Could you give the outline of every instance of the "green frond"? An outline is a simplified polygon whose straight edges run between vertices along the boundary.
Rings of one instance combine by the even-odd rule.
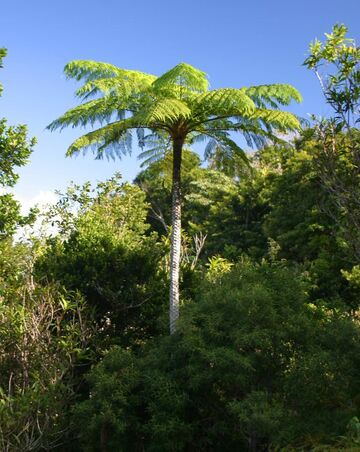
[[[111,78],[103,78],[95,80],[91,80],[86,83],[75,92],[76,96],[82,98],[86,98],[100,94],[107,95],[111,93],[115,93],[119,96],[127,98],[149,88],[156,78],[155,76],[150,75],[135,71],[128,71],[120,70],[125,73]]]
[[[198,94],[191,90],[186,87],[178,85],[165,85],[160,87],[155,87],[152,84],[152,93],[158,98],[172,98],[180,100],[184,102],[189,105],[195,100]]]
[[[211,167],[220,169],[230,176],[234,176],[236,173],[236,168],[243,167],[249,168],[250,163],[245,151],[241,148],[231,139],[227,133],[223,132],[215,132],[208,135],[209,141],[205,149],[204,156],[205,160],[209,161]]]
[[[154,102],[150,104],[141,111],[134,116],[138,121],[142,123],[147,124],[150,128],[156,125],[171,123],[176,121],[180,119],[185,119],[191,117],[191,111],[187,105],[181,101],[177,99],[170,98],[170,99],[165,98]]]
[[[138,157],[139,160],[143,160],[139,167],[143,168],[148,166],[152,163],[156,162],[164,158],[165,155],[167,150],[166,148],[162,146],[158,146],[158,147],[150,149],[139,154]]]
[[[254,101],[257,106],[264,108],[267,104],[274,108],[278,108],[278,104],[282,105],[286,105],[290,104],[293,100],[299,103],[302,101],[302,97],[298,91],[292,86],[287,84],[273,84],[269,85],[262,85],[251,87],[246,89],[246,94]]]
[[[284,132],[292,130],[299,130],[301,127],[300,123],[296,116],[290,113],[285,111],[275,110],[262,109],[258,108],[247,119],[257,119],[261,121],[264,125],[269,127],[278,129],[279,131]]]
[[[97,122],[102,123],[106,121],[110,121],[114,113],[117,113],[118,118],[123,116],[123,113],[127,106],[126,102],[122,105],[116,96],[109,96],[104,98],[96,99],[80,105],[69,110],[62,116],[57,119],[47,126],[47,129],[52,131],[58,129],[62,130],[64,128],[68,126],[76,127],[81,126],[93,125]]]
[[[176,66],[165,73],[154,81],[153,86],[155,90],[165,88],[170,85],[176,85],[181,86],[195,92],[201,93],[207,91],[209,85],[206,73],[197,69],[190,65],[185,63],[181,63]]]
[[[64,72],[68,78],[73,78],[78,81],[83,80],[86,82],[97,79],[102,78],[107,78],[116,76],[121,75],[121,70],[114,65],[108,63],[91,61],[92,60],[74,60],[67,64],[64,68]]]
[[[255,111],[255,104],[243,89],[224,88],[210,91],[198,96],[192,105],[192,110],[195,117],[200,117],[202,121],[205,114],[207,118],[216,116],[223,117],[221,116],[228,117],[245,114],[248,115]]]
[[[138,127],[132,118],[124,119],[124,120],[111,123],[105,126],[90,132],[80,137],[72,143],[72,144],[68,149],[66,155],[71,156],[84,152],[90,149],[96,154],[96,158],[102,158],[104,154],[113,158],[115,155],[119,157],[123,154],[129,153],[131,150],[131,129]]]
[[[240,132],[244,137],[246,141],[248,146],[252,148],[259,148],[263,147],[266,143],[271,142],[279,142],[281,141],[278,137],[272,130],[269,124],[265,123],[259,119],[250,118],[242,117],[235,117],[236,121],[226,128],[228,129],[226,130]]]

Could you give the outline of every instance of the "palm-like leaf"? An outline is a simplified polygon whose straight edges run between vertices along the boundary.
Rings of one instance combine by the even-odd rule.
[[[152,83],[157,77],[139,73],[137,75],[135,71],[124,71],[130,73],[126,75],[117,76],[110,78],[103,78],[89,81],[76,91],[76,96],[80,98],[85,99],[98,95],[109,95],[110,93],[115,94],[120,97],[129,98],[134,95],[142,92],[151,86]]]
[[[96,79],[103,78],[115,77],[121,74],[122,70],[115,66],[111,64],[102,62],[98,62],[86,60],[75,60],[65,65],[64,72],[68,78],[72,78],[78,81],[83,80],[85,83]]]
[[[209,85],[206,73],[199,70],[186,63],[181,63],[176,66],[165,73],[154,81],[153,85],[155,90],[160,90],[163,88],[174,85],[183,87],[189,90],[194,92],[201,93],[207,91]]]
[[[230,131],[239,132],[243,134],[249,146],[262,146],[267,139],[276,139],[278,132],[282,133],[299,128],[299,123],[295,115],[279,110],[277,106],[288,104],[291,100],[300,101],[302,96],[291,86],[283,84],[275,85],[265,85],[239,89],[227,88],[208,91],[208,79],[205,73],[183,62],[171,69],[160,77],[138,71],[121,69],[111,64],[98,62],[80,60],[69,63],[65,68],[65,75],[85,83],[76,92],[77,96],[87,101],[67,112],[48,126],[50,130],[59,129],[69,126],[94,126],[114,121],[107,127],[102,127],[79,138],[69,149],[68,155],[90,148],[98,150],[101,157],[108,152],[113,156],[117,138],[119,140],[120,156],[124,151],[124,123],[128,134],[133,129],[139,129],[138,139],[140,146],[147,146],[141,137],[145,136],[144,130],[149,129],[152,133],[167,132],[171,138],[182,133],[184,141],[188,138],[194,139],[196,135],[207,135],[210,140],[218,131]],[[156,147],[148,143],[150,149]],[[89,96],[96,99],[88,101]],[[124,122],[125,118],[133,120]],[[231,147],[223,147],[229,151]],[[131,143],[128,137],[126,142]]]
[[[195,99],[192,105],[195,122],[202,122],[210,120],[214,117],[228,117],[245,114],[248,115],[255,111],[255,105],[251,99],[246,93],[245,90],[226,88],[211,91],[201,94]]]
[[[119,119],[123,119],[124,112],[127,105],[126,103],[122,103],[116,96],[107,96],[102,98],[89,101],[69,110],[62,116],[51,123],[48,127],[50,130],[61,129],[70,126],[75,127],[80,126],[84,127],[88,125],[93,125],[97,122],[101,123],[106,122],[111,120],[112,116],[116,113]]]
[[[131,138],[131,130],[137,126],[132,117],[124,120],[111,123],[103,127],[88,133],[80,137],[74,141],[67,151],[67,156],[71,156],[81,152],[85,152],[89,149],[93,150],[96,154],[96,158],[101,159],[107,151],[109,157],[113,158],[116,156],[121,157],[121,154],[125,154],[131,152],[132,139]]]
[[[246,93],[254,102],[257,106],[261,108],[266,108],[268,105],[272,108],[277,108],[281,105],[287,105],[293,100],[297,102],[301,102],[302,98],[300,94],[293,86],[286,84],[273,84],[271,85],[262,85],[250,87],[246,89]]]
[[[153,101],[148,105],[143,107],[142,111],[136,114],[136,118],[140,123],[148,125],[149,128],[154,127],[160,130],[169,130],[175,122],[181,119],[188,119],[191,115],[191,110],[186,104],[180,100],[171,98],[166,98]]]

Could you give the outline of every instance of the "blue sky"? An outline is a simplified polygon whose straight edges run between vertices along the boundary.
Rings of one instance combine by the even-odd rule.
[[[70,180],[80,183],[86,180],[102,180],[119,170],[128,181],[134,179],[139,167],[135,148],[132,156],[119,161],[94,161],[92,155],[70,159],[64,157],[67,146],[82,133],[80,128],[51,133],[45,130],[46,125],[76,103],[73,93],[76,85],[63,77],[62,70],[65,64],[74,59],[88,59],[109,62],[122,67],[160,74],[183,60],[209,73],[211,87],[238,87],[259,84],[281,82],[293,84],[303,95],[304,102],[288,109],[305,117],[309,112],[325,116],[328,112],[315,76],[301,65],[306,55],[309,42],[316,37],[322,39],[324,32],[330,31],[334,23],[346,23],[350,35],[360,41],[360,0],[304,0],[300,1],[272,0],[245,1],[241,0],[152,0],[101,0],[64,0],[56,2],[47,0],[5,0],[1,6],[0,29],[0,45],[8,48],[9,54],[0,73],[0,79],[5,88],[0,103],[0,116],[5,117],[13,124],[27,123],[30,134],[39,139],[29,165],[20,171],[21,178],[15,190],[20,199],[27,200],[56,189],[64,189]]]

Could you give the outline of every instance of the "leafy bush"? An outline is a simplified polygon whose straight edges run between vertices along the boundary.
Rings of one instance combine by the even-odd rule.
[[[141,450],[140,444],[147,450],[155,451],[212,450],[266,450],[270,445],[279,447],[315,444],[344,433],[348,422],[359,410],[359,327],[349,318],[308,304],[306,288],[299,275],[279,264],[264,263],[260,265],[244,262],[235,266],[221,277],[205,282],[194,302],[184,307],[177,335],[156,339],[139,357],[118,349],[110,350],[100,365],[90,373],[90,398],[81,404],[77,413],[87,413],[77,418],[86,421],[86,432],[81,435],[85,450],[97,450],[106,422],[101,417],[108,413],[110,421],[106,443],[101,450],[110,450],[114,443],[119,450]]]
[[[144,193],[136,186],[119,182],[119,175],[92,190],[88,184],[82,187],[71,187],[50,213],[50,217],[59,229],[60,233],[49,240],[42,257],[36,263],[37,277],[61,283],[69,290],[79,291],[84,297],[89,307],[93,308],[99,335],[103,340],[127,345],[141,342],[161,329],[160,318],[164,310],[165,290],[165,277],[160,264],[162,253],[155,233],[149,233],[146,221],[147,207]]]

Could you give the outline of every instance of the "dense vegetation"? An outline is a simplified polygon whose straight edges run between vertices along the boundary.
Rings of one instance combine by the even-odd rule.
[[[313,42],[305,65],[319,76],[326,100],[335,113],[325,120],[315,118],[290,140],[277,137],[274,129],[245,160],[242,153],[227,152],[226,145],[212,141],[206,147],[208,166],[188,146],[182,150],[182,230],[180,270],[181,303],[176,332],[168,334],[173,166],[173,155],[160,135],[146,138],[153,141],[142,169],[133,183],[124,182],[119,174],[95,186],[72,184],[46,212],[32,211],[26,218],[20,214],[20,207],[8,190],[17,182],[17,167],[25,165],[35,144],[24,126],[8,126],[4,119],[0,122],[0,210],[0,449],[4,451],[173,451],[358,450],[360,446],[360,183],[360,142],[359,119],[360,89],[360,49],[346,37],[346,27],[336,25],[324,43]],[[26,225],[27,235],[20,239],[22,226]],[[6,51],[0,48],[0,65]],[[44,227],[32,226],[36,218]],[[113,101],[111,92],[105,101]]]

